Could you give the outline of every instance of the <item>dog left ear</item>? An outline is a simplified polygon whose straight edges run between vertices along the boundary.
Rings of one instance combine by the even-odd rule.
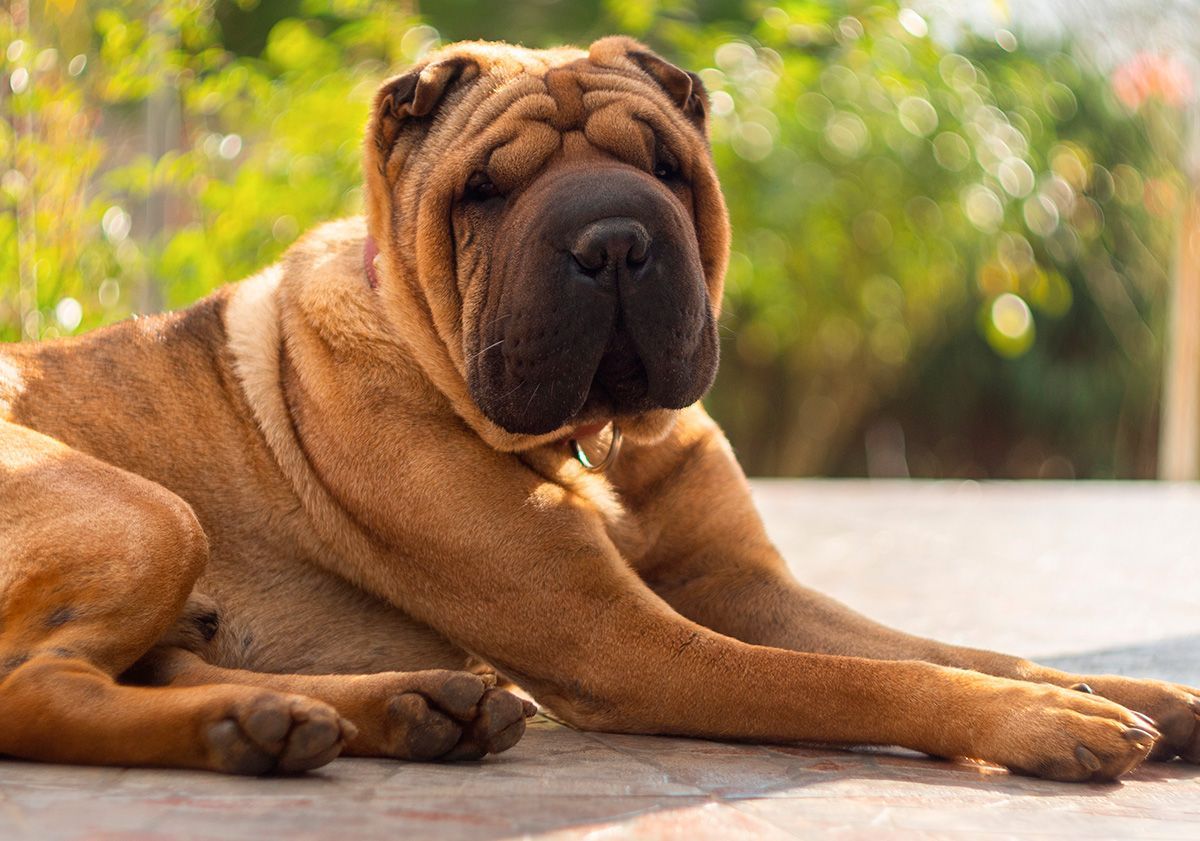
[[[682,69],[649,51],[636,49],[628,51],[628,56],[646,73],[655,80],[680,108],[683,112],[703,133],[706,128],[708,105],[707,93],[702,81],[697,74]]]
[[[394,144],[402,126],[408,119],[429,116],[454,82],[461,80],[468,80],[477,74],[478,66],[474,61],[461,57],[452,57],[432,63],[388,80],[376,94],[372,123],[373,135],[380,150],[386,153]]]

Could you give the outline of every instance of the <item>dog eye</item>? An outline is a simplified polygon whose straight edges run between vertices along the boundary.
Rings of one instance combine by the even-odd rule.
[[[657,160],[654,167],[654,176],[663,181],[668,181],[676,179],[680,175],[678,165],[672,160],[663,156]]]
[[[499,190],[486,173],[480,171],[472,174],[466,183],[465,198],[475,200],[485,200],[499,196]]]

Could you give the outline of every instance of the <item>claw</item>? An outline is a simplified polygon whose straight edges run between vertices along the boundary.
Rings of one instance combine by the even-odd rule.
[[[1071,689],[1082,692],[1088,694],[1095,694],[1094,690],[1086,683],[1081,682],[1072,686]]]
[[[1150,742],[1151,744],[1158,738],[1160,738],[1160,734],[1154,733],[1138,728],[1128,728],[1123,734],[1124,738],[1130,741],[1141,743],[1142,742]]]
[[[1145,724],[1148,725],[1150,730],[1154,732],[1158,732],[1157,723],[1151,718],[1142,713],[1135,711],[1131,711],[1133,715]]]
[[[1091,772],[1096,772],[1102,767],[1102,763],[1096,755],[1084,746],[1080,745],[1075,748],[1075,755],[1078,761]]]

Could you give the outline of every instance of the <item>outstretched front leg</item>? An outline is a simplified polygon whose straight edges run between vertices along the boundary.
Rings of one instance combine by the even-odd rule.
[[[768,539],[752,503],[746,481],[719,429],[698,410],[691,410],[667,443],[641,455],[641,463],[627,463],[625,479],[640,516],[661,528],[655,548],[642,563],[641,573],[652,588],[680,613],[698,623],[747,642],[799,651],[885,660],[917,660],[1017,680],[1056,686],[1107,698],[1152,720],[1143,729],[1161,733],[1151,759],[1181,758],[1200,763],[1200,690],[1172,683],[1115,676],[1070,674],[1009,655],[942,643],[893,630],[864,617],[832,599],[799,584]],[[653,486],[654,493],[639,497],[639,490]],[[668,482],[650,480],[666,475]]]

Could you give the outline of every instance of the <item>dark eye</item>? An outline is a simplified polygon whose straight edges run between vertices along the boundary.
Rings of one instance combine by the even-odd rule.
[[[656,162],[654,168],[654,175],[659,179],[665,181],[670,181],[679,177],[679,168],[673,159],[664,156],[659,158]]]
[[[499,195],[499,190],[486,173],[480,171],[472,174],[467,182],[464,197],[469,200],[477,200],[481,201],[493,198]]]

